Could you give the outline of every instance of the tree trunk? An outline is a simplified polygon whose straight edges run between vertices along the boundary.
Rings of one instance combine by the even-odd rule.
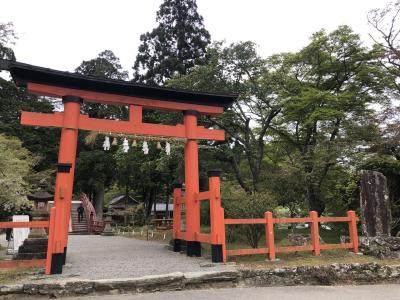
[[[98,222],[99,221],[101,221],[103,217],[103,213],[104,197],[105,192],[104,183],[100,183],[97,188],[95,194],[95,209]]]
[[[317,211],[317,212],[319,216],[324,212],[325,208],[325,202],[324,204],[321,198],[320,189],[319,185],[311,182],[309,183],[308,183],[306,188],[308,197],[309,205],[310,210]]]

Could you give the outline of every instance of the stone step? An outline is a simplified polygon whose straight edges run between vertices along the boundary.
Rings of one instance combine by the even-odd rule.
[[[18,250],[19,253],[28,253],[39,252],[37,253],[43,252],[47,252],[47,244],[45,245],[36,245],[24,244],[20,246]]]
[[[48,252],[43,252],[39,253],[18,253],[14,255],[13,259],[18,260],[24,260],[41,259],[46,259],[47,253]]]
[[[47,242],[48,242],[47,238],[30,238],[28,239],[27,239],[23,242],[28,242],[29,240],[29,244],[34,245],[38,245],[38,246],[42,245],[46,245],[47,247]]]

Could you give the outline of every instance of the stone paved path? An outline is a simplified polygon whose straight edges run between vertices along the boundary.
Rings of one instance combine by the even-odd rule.
[[[186,272],[220,270],[227,270],[229,266],[219,265],[208,267],[200,266],[210,263],[210,259],[188,257],[183,254],[173,252],[167,249],[166,244],[153,241],[145,241],[132,238],[113,236],[109,237],[105,236],[91,235],[73,235],[69,237],[67,257],[67,264],[64,266],[63,273],[60,277],[76,277],[90,279],[103,279],[118,278],[137,277],[148,275],[165,274],[175,272]]]
[[[244,300],[272,300],[276,299],[283,300],[318,300],[322,299],[327,300],[335,300],[339,299],[352,300],[374,300],[378,299],[391,300],[400,300],[400,294],[399,296],[400,285],[377,285],[367,286],[315,286],[275,287],[241,288],[197,290],[190,290],[132,295],[122,295],[90,296],[83,297],[65,298],[65,300],[189,300],[208,300],[212,299],[225,300],[239,299]]]

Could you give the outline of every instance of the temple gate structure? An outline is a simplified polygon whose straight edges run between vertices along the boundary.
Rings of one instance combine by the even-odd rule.
[[[63,111],[51,113],[21,112],[21,124],[30,126],[51,127],[61,128],[61,132],[54,200],[49,223],[31,222],[30,227],[39,226],[49,227],[48,248],[46,263],[46,274],[60,274],[65,263],[68,244],[68,234],[76,158],[78,130],[84,130],[105,133],[114,133],[184,139],[185,183],[185,194],[183,195],[179,185],[174,188],[174,225],[173,234],[175,251],[180,251],[180,240],[187,240],[187,256],[201,256],[201,242],[209,242],[212,246],[212,261],[224,261],[225,253],[221,243],[225,238],[223,210],[220,201],[219,172],[213,170],[209,174],[209,191],[199,192],[198,140],[210,140],[221,141],[225,139],[224,131],[206,128],[198,125],[198,118],[202,115],[217,116],[232,104],[237,96],[194,92],[141,85],[123,81],[102,79],[49,69],[13,61],[0,60],[0,69],[9,71],[16,85],[35,95],[61,98],[63,103]],[[129,106],[129,121],[92,118],[81,113],[81,105],[85,102]],[[142,121],[143,109],[162,110],[183,113],[183,124],[169,125],[146,123]],[[208,236],[200,233],[200,204],[202,200],[210,200],[211,232]],[[185,206],[186,230],[182,231],[180,227],[180,207]],[[14,226],[24,227],[23,223]]]

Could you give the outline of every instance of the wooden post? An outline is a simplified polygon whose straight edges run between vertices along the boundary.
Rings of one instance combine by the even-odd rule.
[[[197,120],[199,113],[193,110],[184,111],[184,122],[186,135],[187,139],[184,150],[185,168],[185,187],[186,209],[186,229],[187,251],[187,256],[201,256],[201,243],[197,240],[197,236],[200,232],[200,203],[196,200],[196,196],[199,192],[199,181],[198,158],[197,129]]]
[[[221,170],[212,170],[208,172],[209,180],[210,206],[211,237],[210,242],[211,242],[212,262],[223,262],[223,245],[225,242],[225,229],[224,218],[221,212],[222,206],[221,208],[220,185],[220,178]]]
[[[318,214],[316,211],[312,211],[310,212],[311,224],[311,242],[313,249],[313,254],[316,256],[320,256],[320,244],[319,233],[318,218]]]
[[[349,234],[350,240],[353,246],[352,248],[354,253],[358,253],[359,249],[357,225],[357,221],[355,211],[349,211],[348,210],[347,215],[349,218]]]
[[[178,236],[178,235],[181,231],[181,204],[179,201],[182,195],[182,190],[181,192],[182,184],[176,182],[173,186],[173,218],[173,251],[176,252],[180,252],[181,250],[181,240]]]
[[[45,272],[46,276],[51,274],[51,270],[52,258],[54,241],[55,229],[55,227],[56,207],[52,207],[50,211],[49,230],[48,239],[48,243],[46,261]]]
[[[53,246],[51,274],[62,274],[62,267],[65,263],[66,257],[71,206],[73,191],[73,186],[77,146],[79,119],[80,117],[80,107],[82,100],[80,97],[72,96],[63,96],[64,109],[63,126],[61,133],[57,170],[54,199],[54,206],[56,207],[55,228],[55,232],[53,242]]]
[[[268,251],[269,259],[270,260],[272,261],[276,259],[275,251],[274,234],[274,229],[273,216],[272,212],[265,212],[264,216],[266,221],[265,229],[266,233],[266,246],[268,247]]]

